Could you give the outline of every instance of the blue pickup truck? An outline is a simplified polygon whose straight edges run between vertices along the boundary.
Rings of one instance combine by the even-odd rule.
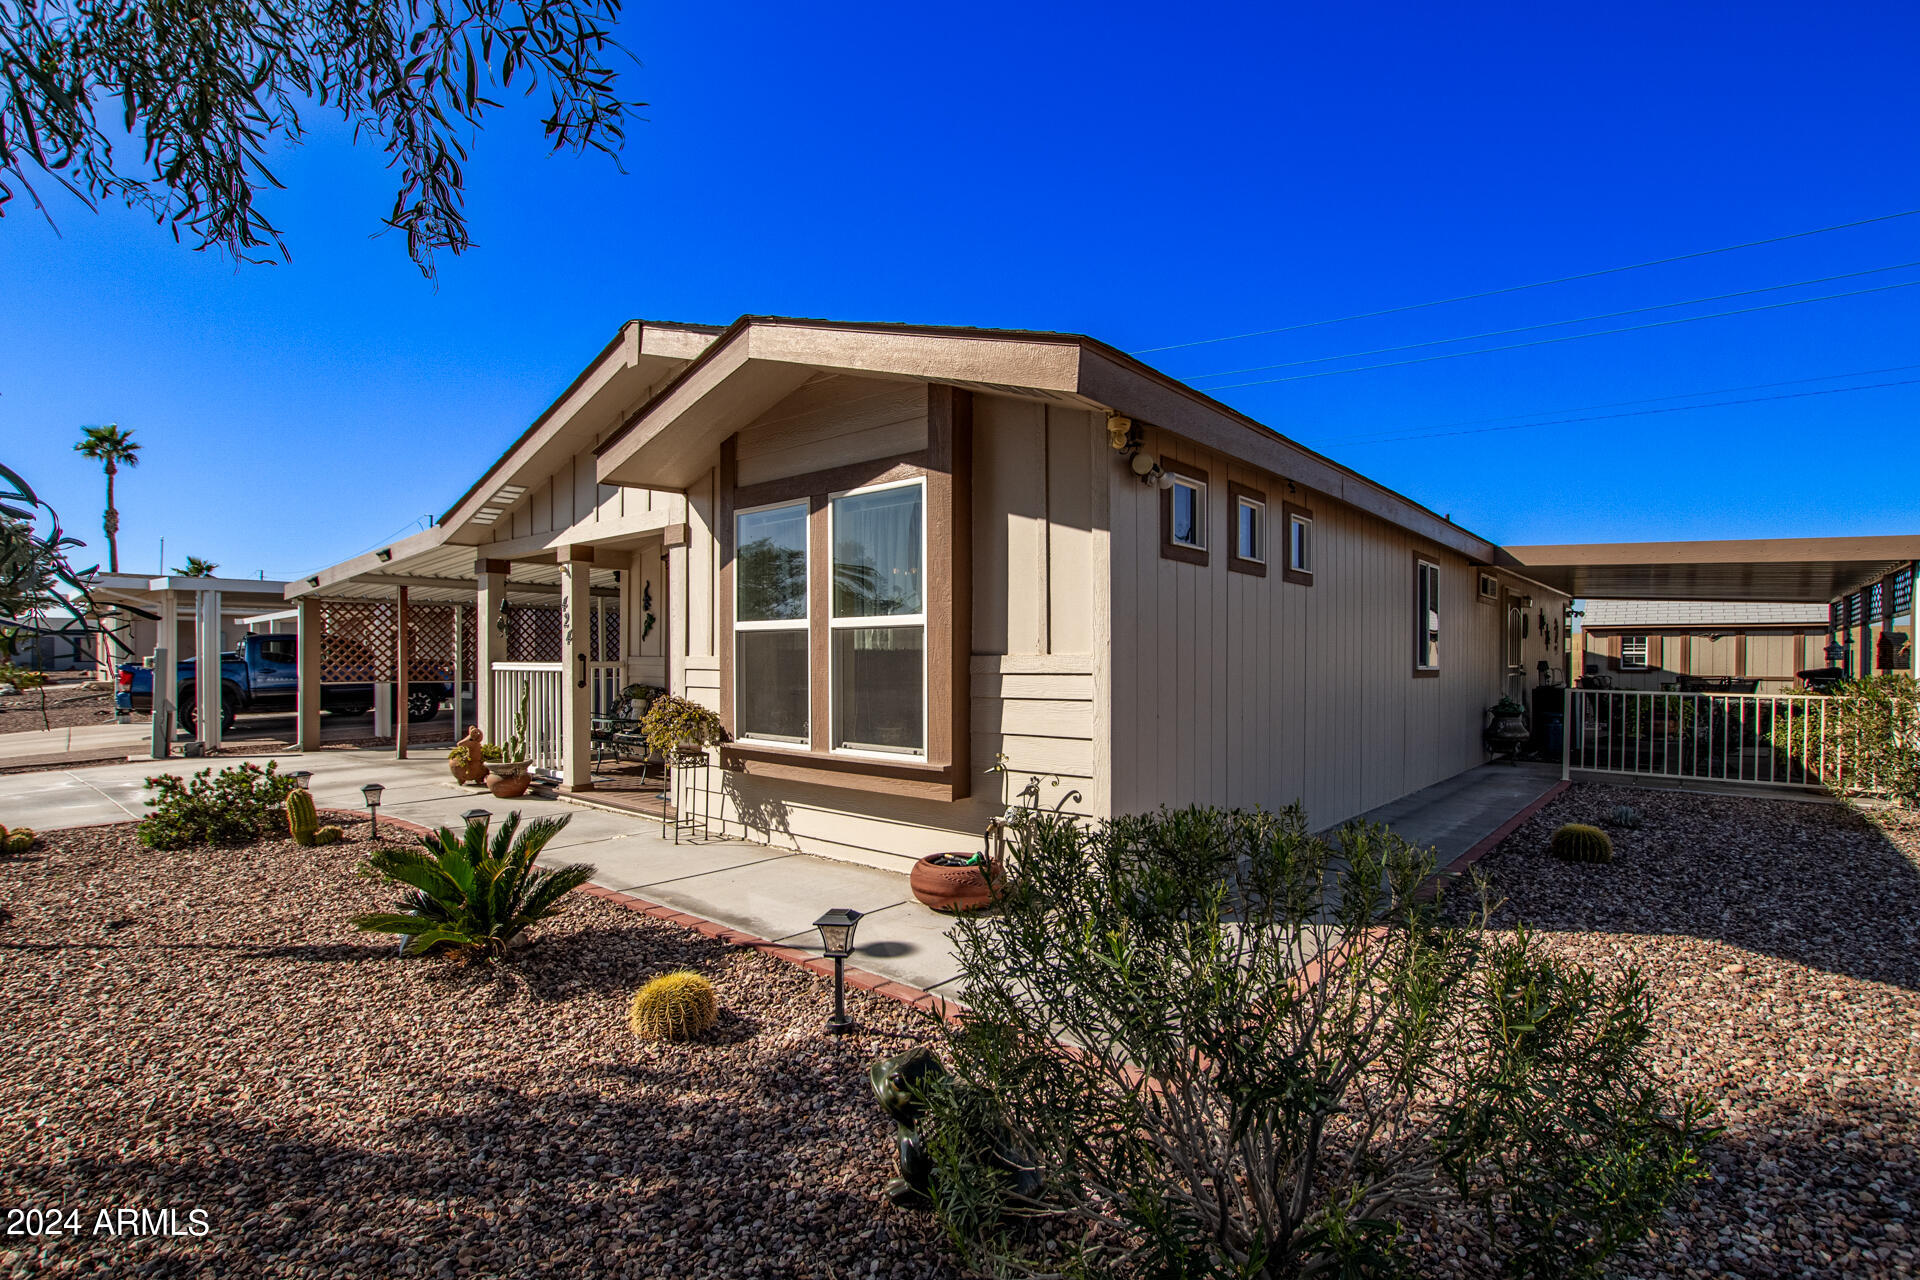
[[[222,731],[231,727],[236,715],[245,712],[295,712],[297,705],[297,636],[289,634],[249,635],[239,650],[221,657]],[[151,712],[153,671],[145,666],[130,663],[119,668],[116,706],[122,710]],[[340,715],[362,715],[374,704],[374,687],[371,683],[329,684],[320,686],[322,709]],[[432,719],[452,695],[452,687],[444,682],[409,682],[408,719],[415,722]],[[182,727],[193,733],[197,711],[197,676],[195,660],[185,659],[177,662],[176,714]]]

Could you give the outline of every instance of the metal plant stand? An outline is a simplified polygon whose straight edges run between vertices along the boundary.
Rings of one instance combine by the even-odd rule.
[[[713,765],[707,750],[697,749],[674,749],[667,758],[671,786],[672,818],[662,811],[662,835],[664,839],[670,824],[676,846],[685,832],[690,838],[709,839],[710,798],[709,773]]]

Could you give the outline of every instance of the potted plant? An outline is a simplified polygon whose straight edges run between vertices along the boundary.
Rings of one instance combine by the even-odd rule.
[[[709,747],[725,740],[725,731],[716,713],[698,702],[664,693],[653,700],[641,722],[641,730],[649,749],[671,759],[677,754],[703,752]]]
[[[1505,756],[1511,762],[1521,746],[1531,735],[1524,718],[1525,710],[1519,702],[1508,696],[1504,696],[1488,711],[1489,721],[1483,733],[1483,740],[1489,752]]]
[[[922,904],[939,911],[960,912],[982,909],[993,904],[1006,887],[1005,860],[996,854],[994,844],[997,839],[1003,852],[1007,833],[1018,835],[1022,827],[1039,809],[1041,776],[1031,776],[1015,798],[1009,801],[1004,813],[990,824],[981,850],[973,853],[947,852],[924,856],[916,861],[910,873],[910,889]],[[1011,773],[1007,755],[998,752],[988,772],[1001,774],[1003,795]],[[1059,787],[1059,778],[1055,775],[1052,786]]]
[[[486,744],[478,726],[471,726],[463,738],[449,753],[447,758],[454,779],[464,785],[484,783],[488,773],[488,764],[501,758],[501,748],[492,744]]]
[[[488,765],[488,788],[496,798],[509,799],[523,796],[531,783],[530,762],[527,755],[526,726],[529,705],[530,689],[524,687],[515,716],[513,731],[506,743],[496,749],[497,755]]]

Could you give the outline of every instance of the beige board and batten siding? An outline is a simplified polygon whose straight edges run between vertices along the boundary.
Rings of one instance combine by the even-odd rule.
[[[1098,814],[1106,793],[1096,766],[1097,687],[1104,685],[1104,664],[1095,660],[1105,612],[1104,473],[1096,469],[1103,437],[1093,414],[1011,397],[973,394],[973,616],[970,670],[971,796],[951,803],[712,770],[710,804],[727,834],[894,870],[927,853],[978,848],[988,823],[1029,778],[1040,778],[1042,805]],[[812,378],[737,434],[734,462],[740,484],[756,484],[919,451],[927,446],[929,387],[927,383],[826,374]],[[689,695],[718,707],[718,661],[687,655]],[[698,510],[690,522],[694,542],[704,538]],[[988,772],[1001,752],[1007,757],[1007,774]],[[719,623],[711,607],[705,624]]]
[[[1198,566],[1161,555],[1161,492],[1114,459],[1106,464],[1112,528],[1112,809],[1124,813],[1188,804],[1277,808],[1300,801],[1314,827],[1328,826],[1483,762],[1484,711],[1501,695],[1504,618],[1500,609],[1477,601],[1479,567],[1375,516],[1260,471],[1149,428],[1146,452],[1207,472],[1207,564]],[[1266,493],[1270,562],[1286,546],[1278,523],[1286,501],[1313,512],[1313,585],[1288,583],[1274,562],[1264,577],[1228,571],[1229,482]],[[1414,675],[1415,554],[1430,558],[1441,567],[1440,672],[1434,678]],[[1565,600],[1530,585],[1515,586],[1558,621]]]

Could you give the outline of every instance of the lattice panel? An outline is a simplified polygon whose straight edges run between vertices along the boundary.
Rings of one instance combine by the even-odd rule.
[[[385,682],[395,680],[394,652],[397,635],[397,602],[383,601],[320,599],[320,628],[321,648],[319,677],[321,684]]]
[[[462,669],[468,682],[477,683],[480,678],[478,674],[477,607],[460,606],[462,618],[461,625]]]
[[[619,623],[619,612],[612,602],[596,600],[590,610],[590,659],[596,662],[618,661],[621,657]]]
[[[563,656],[563,635],[561,609],[557,606],[514,606],[509,610],[506,643],[506,662],[560,662]]]
[[[408,678],[415,680],[451,682],[454,677],[454,622],[456,609],[461,616],[461,642],[471,650],[471,608],[456,604],[409,604],[412,642]],[[464,670],[471,680],[472,666],[468,665]]]

